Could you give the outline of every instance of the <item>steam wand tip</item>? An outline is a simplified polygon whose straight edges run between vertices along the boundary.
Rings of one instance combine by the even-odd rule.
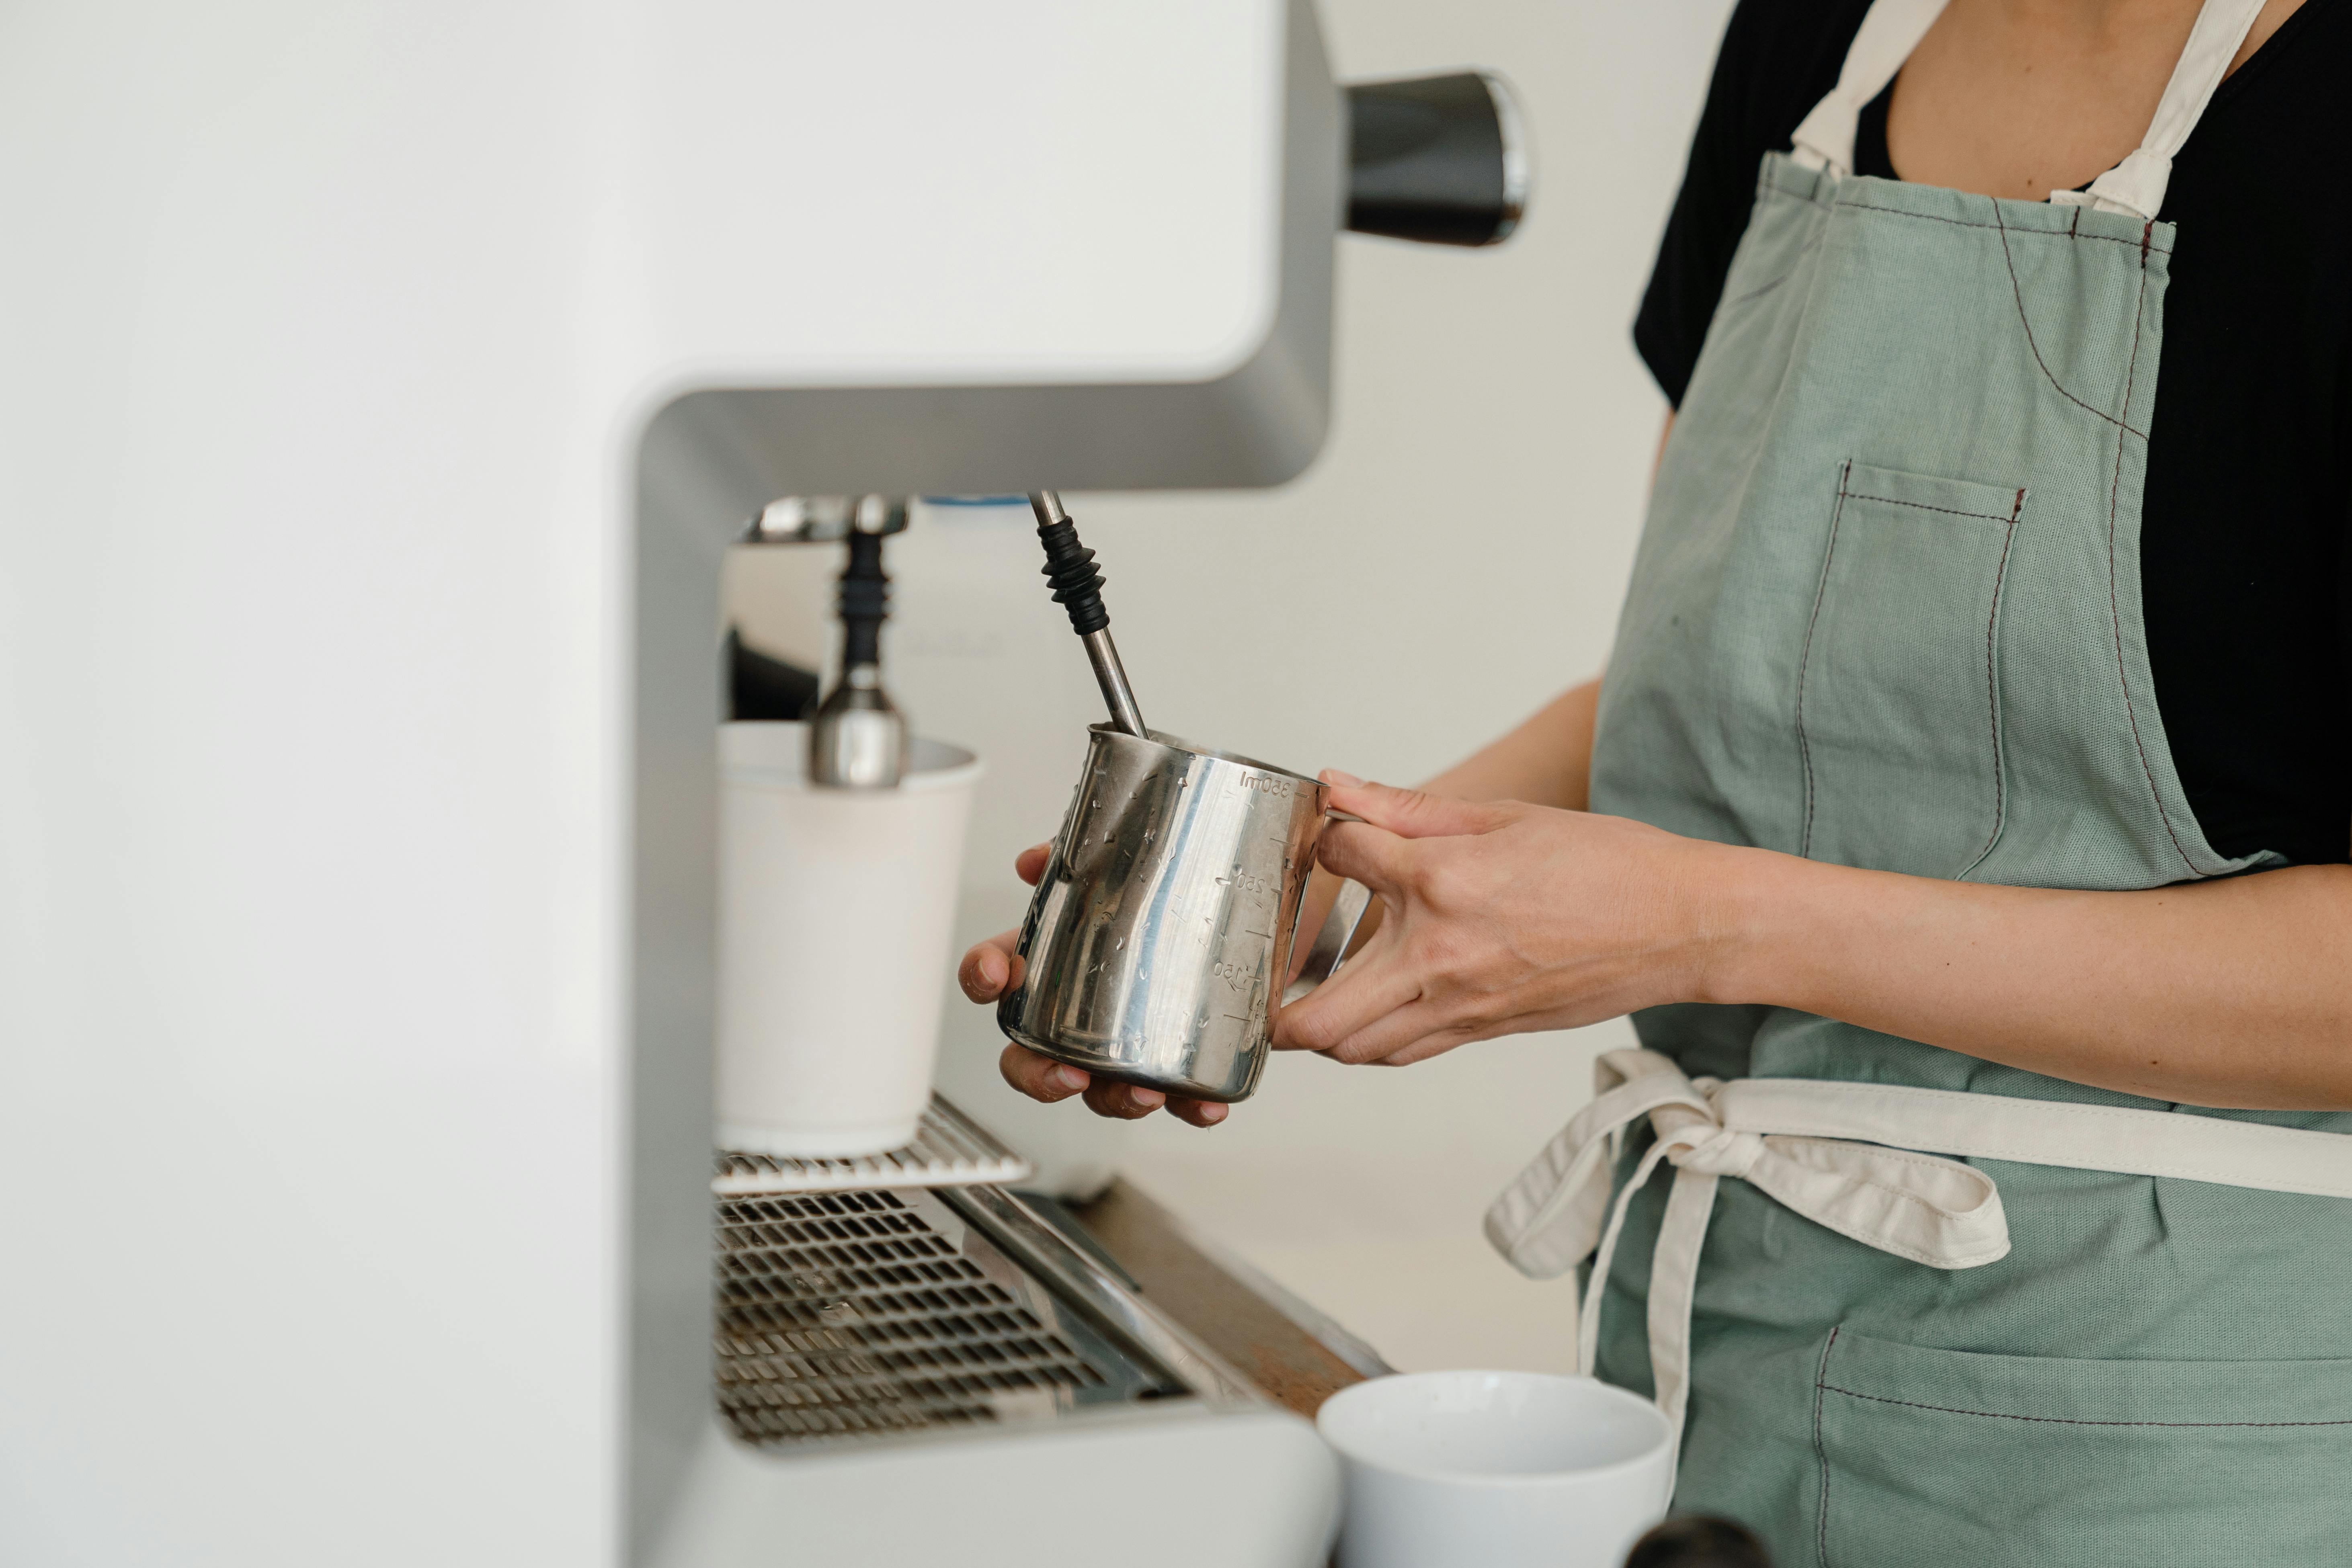
[[[1100,596],[1104,577],[1094,563],[1094,552],[1080,544],[1074,525],[1055,491],[1043,490],[1029,495],[1047,563],[1043,570],[1053,588],[1055,600],[1064,605],[1085,647],[1116,728],[1141,739],[1149,734],[1108,631],[1108,616]]]

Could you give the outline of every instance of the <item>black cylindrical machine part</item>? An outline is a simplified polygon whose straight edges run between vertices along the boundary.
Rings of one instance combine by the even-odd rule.
[[[889,583],[882,563],[883,535],[861,531],[848,535],[848,562],[838,585],[838,613],[844,627],[845,668],[879,664],[879,634],[888,610]]]
[[[1489,72],[1465,73],[1351,84],[1346,89],[1349,121],[1349,190],[1347,226],[1352,231],[1429,243],[1473,247],[1496,244],[1510,236],[1519,221],[1528,194],[1527,154],[1517,113],[1507,86]]]

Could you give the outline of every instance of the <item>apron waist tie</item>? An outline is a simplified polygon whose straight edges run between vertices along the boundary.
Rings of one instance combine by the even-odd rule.
[[[1605,1052],[1596,1063],[1596,1099],[1539,1152],[1489,1208],[1485,1226],[1489,1241],[1521,1273],[1546,1279],[1594,1258],[1580,1316],[1579,1372],[1591,1375],[1597,1359],[1600,1311],[1614,1249],[1632,1200],[1663,1160],[1677,1167],[1653,1258],[1646,1322],[1657,1404],[1669,1421],[1677,1455],[1688,1391],[1690,1323],[1698,1262],[1719,1179],[1744,1179],[1796,1213],[1874,1248],[1936,1268],[1969,1268],[2004,1258],[2011,1244],[1997,1185],[1987,1173],[1939,1154],[2203,1181],[2270,1191],[2352,1198],[2352,1137],[2197,1115],[1875,1084],[1787,1079],[1691,1079],[1668,1058],[1644,1049]],[[1609,1193],[1612,1156],[1627,1126],[1646,1114],[1657,1137],[1612,1205]]]

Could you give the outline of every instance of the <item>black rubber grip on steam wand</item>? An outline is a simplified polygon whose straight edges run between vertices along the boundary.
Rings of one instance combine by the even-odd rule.
[[[1095,563],[1095,552],[1080,543],[1073,522],[1066,520],[1039,525],[1038,533],[1046,556],[1046,564],[1041,569],[1052,586],[1054,601],[1065,605],[1074,630],[1083,637],[1107,629],[1110,622],[1099,594],[1106,579]]]

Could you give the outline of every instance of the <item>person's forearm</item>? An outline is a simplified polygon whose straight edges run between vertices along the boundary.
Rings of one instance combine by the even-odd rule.
[[[1601,682],[1597,679],[1564,692],[1514,730],[1420,786],[1430,793],[1475,801],[1516,800],[1577,810],[1587,808],[1595,716]]]
[[[1738,851],[1748,859],[1726,892],[1720,962],[1708,966],[1706,999],[1787,1005],[2071,1081],[2187,1104],[2241,1109],[2352,1110],[2352,866],[2306,867],[2143,891],[2090,892],[1986,886],[1826,866],[1762,851]]]

